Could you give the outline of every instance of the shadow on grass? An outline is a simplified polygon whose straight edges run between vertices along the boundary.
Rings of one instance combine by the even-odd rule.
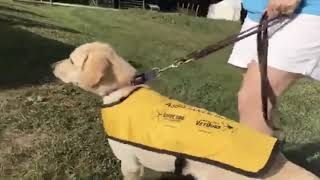
[[[75,30],[59,26],[54,25],[52,24],[40,22],[32,20],[25,18],[23,18],[16,16],[5,14],[0,13],[0,23],[3,23],[9,25],[21,25],[27,27],[35,27],[45,29],[54,30],[58,30],[73,33],[80,33],[80,32]]]
[[[299,145],[295,148],[293,148],[285,152],[286,155],[289,160],[299,165],[312,172],[318,176],[320,177],[320,143],[313,143],[309,144]]]
[[[41,83],[50,81],[52,79],[52,75],[50,65],[56,61],[66,57],[74,47],[70,45],[54,40],[46,38],[25,30],[10,26],[13,24],[20,24],[28,26],[28,25],[32,26],[33,24],[20,18],[6,19],[6,21],[1,21],[5,16],[0,15],[0,34],[1,38],[0,49],[0,89],[11,88],[16,88],[21,86],[41,84]],[[45,27],[50,28],[46,25],[43,25],[38,22],[37,27]]]
[[[33,16],[42,17],[40,18],[45,18],[45,16],[32,12],[24,10],[11,7],[8,7],[8,5],[4,6],[0,4],[0,11],[6,11],[10,12],[21,13]]]

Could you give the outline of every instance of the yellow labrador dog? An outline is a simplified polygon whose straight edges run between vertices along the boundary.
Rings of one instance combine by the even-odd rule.
[[[104,104],[111,104],[118,101],[122,98],[127,96],[138,87],[131,86],[131,80],[135,77],[136,71],[133,67],[117,54],[113,48],[109,44],[98,42],[94,42],[81,45],[72,52],[69,58],[58,62],[53,65],[53,72],[56,77],[66,83],[71,83],[85,90],[101,96]],[[174,172],[176,157],[169,155],[157,153],[109,139],[109,143],[115,156],[121,161],[121,170],[125,180],[139,180],[143,173],[143,166],[159,172]],[[182,172],[183,175],[190,175],[199,180],[239,180],[254,179],[216,166],[187,159],[186,160],[186,165]],[[302,168],[290,162],[283,156],[279,153],[271,167],[262,179],[277,180],[315,180],[319,178]]]

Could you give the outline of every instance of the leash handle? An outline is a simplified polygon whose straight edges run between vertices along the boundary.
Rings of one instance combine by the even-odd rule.
[[[274,101],[275,95],[270,84],[270,82],[268,78],[268,50],[269,46],[268,21],[268,15],[266,11],[261,18],[260,21],[259,26],[259,30],[257,34],[257,44],[258,60],[260,73],[261,85],[261,97],[262,107],[263,117],[266,123],[269,127],[273,129],[277,129],[274,125],[271,119],[269,119],[268,110],[268,99],[274,105]]]
[[[268,38],[268,28],[266,25],[266,20],[268,17],[267,13],[264,13],[260,21],[259,28],[260,30],[257,35],[257,45],[258,59],[260,72],[261,80],[261,96],[262,104],[263,116],[266,122],[267,121],[268,121],[268,94],[268,90],[267,92],[268,87],[267,84],[269,83],[268,78],[267,65],[268,65],[267,61],[268,55],[268,47],[269,43]]]

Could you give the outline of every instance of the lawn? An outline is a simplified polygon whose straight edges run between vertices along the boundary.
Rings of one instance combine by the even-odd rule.
[[[56,83],[51,73],[50,64],[67,56],[73,48],[83,43],[99,40],[110,43],[123,57],[141,71],[156,66],[164,66],[172,62],[172,60],[239,31],[240,24],[222,21],[217,21],[174,14],[164,14],[139,10],[116,11],[28,5],[7,0],[0,0],[0,143],[0,177],[19,177],[37,179],[85,178],[92,179],[120,179],[119,163],[113,156],[109,149],[100,119],[99,108],[102,100],[73,86]],[[231,46],[197,62],[166,73],[150,85],[163,94],[193,105],[211,110],[237,120],[236,99],[241,80],[241,72],[226,63],[232,47]],[[320,175],[320,84],[304,78],[281,98],[277,121],[282,129],[279,138],[285,141],[283,149],[289,159]]]

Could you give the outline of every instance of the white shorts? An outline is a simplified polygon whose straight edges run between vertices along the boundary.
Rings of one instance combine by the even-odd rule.
[[[268,66],[288,72],[296,73],[305,75],[315,79],[320,80],[320,16],[302,14],[290,21],[284,21],[269,28],[269,37],[270,35],[269,43]],[[247,65],[253,60],[257,61],[257,50],[256,35],[254,35],[235,43],[233,50],[228,62],[233,65],[243,68],[247,68]],[[258,25],[258,23],[248,18],[246,18],[241,30],[242,31],[254,26]]]

